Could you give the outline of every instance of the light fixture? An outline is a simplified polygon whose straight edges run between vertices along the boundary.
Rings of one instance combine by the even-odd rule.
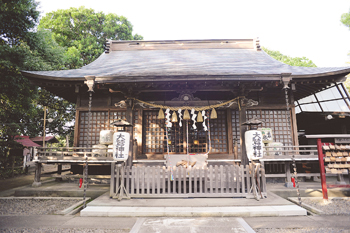
[[[199,145],[199,140],[194,140],[193,143],[195,145]]]
[[[334,118],[333,117],[332,115],[327,115],[326,118],[326,120],[330,120]]]

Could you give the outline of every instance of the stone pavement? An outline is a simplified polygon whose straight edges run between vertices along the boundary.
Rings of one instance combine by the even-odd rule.
[[[0,233],[7,229],[17,229],[19,233],[24,229],[35,229],[31,232],[37,232],[39,228],[44,230],[41,232],[50,232],[54,229],[57,232],[87,232],[83,229],[94,229],[88,232],[163,232],[169,233],[174,232],[252,232],[256,231],[261,232],[275,232],[282,229],[282,232],[292,232],[298,229],[305,229],[309,232],[346,232],[350,227],[350,216],[319,215],[289,216],[259,216],[245,215],[238,217],[229,217],[224,215],[220,215],[221,217],[198,216],[174,217],[153,217],[149,216],[135,217],[85,217],[79,213],[73,216],[50,215],[40,216],[0,216]],[[268,184],[268,198],[258,201],[254,199],[236,198],[208,199],[204,198],[198,199],[181,199],[173,200],[133,199],[134,206],[130,205],[126,199],[120,202],[113,200],[120,207],[155,207],[159,206],[168,207],[176,204],[181,206],[194,205],[205,208],[210,207],[215,207],[219,208],[224,206],[249,207],[260,205],[264,206],[283,205],[290,202],[270,192],[278,193],[281,196],[292,196],[296,197],[296,190],[293,188],[286,188],[280,183],[275,184]],[[29,175],[15,178],[11,180],[0,180],[0,185],[1,189],[0,196],[23,195],[34,195],[36,191],[44,195],[54,191],[58,194],[63,195],[68,195],[70,191],[78,196],[82,194],[77,184],[64,182],[52,182],[52,180],[46,180],[41,187],[33,188],[31,184],[33,180],[33,174]],[[301,182],[300,185],[302,196],[322,196],[321,187],[319,182]],[[349,196],[349,189],[329,189],[329,196]],[[89,185],[88,190],[104,193],[109,189],[109,185]],[[97,198],[100,206],[107,205],[110,200],[107,193]],[[332,229],[332,231],[321,230],[323,229]],[[94,206],[93,201],[89,206]],[[109,207],[113,208],[113,204]]]
[[[109,197],[109,193],[105,193],[88,204],[86,208],[80,212],[80,216],[101,216],[124,217],[160,217],[164,216],[171,217],[221,217],[234,216],[238,217],[257,216],[288,216],[307,215],[307,211],[299,206],[272,193],[268,192],[268,198],[258,200],[243,198],[204,198],[172,199],[135,199],[118,201]]]
[[[183,233],[196,232],[200,233],[211,232],[254,232],[258,231],[275,232],[279,230],[285,230],[282,232],[293,232],[299,229],[306,229],[305,232],[327,232],[327,229],[332,229],[332,232],[346,232],[350,227],[350,216],[300,216],[278,217],[190,217],[184,218],[176,217],[147,217],[143,218],[127,217],[82,217],[78,215],[72,216],[44,215],[46,216],[0,216],[0,233],[7,229],[18,229],[18,233],[22,229],[31,229],[31,232],[37,232],[41,229],[46,230],[41,232],[48,232],[53,229],[66,232],[106,232],[103,230],[113,230],[111,232],[117,232],[146,233],[151,232],[166,233],[179,232]],[[317,229],[316,231],[312,231],[312,229]]]

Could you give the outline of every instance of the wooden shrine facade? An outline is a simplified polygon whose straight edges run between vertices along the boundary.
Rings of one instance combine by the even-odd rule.
[[[74,146],[81,147],[99,144],[99,131],[106,129],[115,129],[109,124],[117,119],[124,119],[133,124],[132,135],[130,166],[133,160],[162,160],[167,152],[168,145],[170,154],[203,153],[208,150],[209,140],[212,148],[208,158],[213,160],[226,159],[241,159],[243,164],[247,163],[243,136],[247,128],[242,123],[255,117],[263,121],[261,127],[272,128],[274,140],[286,146],[298,146],[297,126],[294,102],[320,90],[334,83],[343,81],[350,70],[349,68],[292,67],[274,60],[261,50],[259,41],[255,39],[226,40],[138,41],[109,41],[105,52],[97,60],[86,66],[76,70],[21,72],[34,83],[76,104],[76,113]],[[169,131],[168,140],[165,136],[165,120],[157,118],[159,109],[154,105],[191,107],[212,106],[228,101],[228,103],[216,108],[218,119],[209,119],[210,131],[205,131],[201,123],[196,123],[197,130],[193,130],[193,121],[182,121],[182,128],[178,122],[173,124]],[[86,77],[94,77],[92,100],[92,117],[88,125],[89,96]],[[286,100],[291,108],[287,110]],[[189,133],[187,138],[187,123]]]

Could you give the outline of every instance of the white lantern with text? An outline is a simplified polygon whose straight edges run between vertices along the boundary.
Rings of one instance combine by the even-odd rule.
[[[245,132],[245,139],[247,156],[249,160],[250,161],[259,159],[263,157],[263,153],[264,145],[262,139],[262,135],[261,131],[255,130],[250,130]]]

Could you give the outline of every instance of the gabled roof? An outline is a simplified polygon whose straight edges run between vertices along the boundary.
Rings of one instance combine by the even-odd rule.
[[[252,39],[247,39],[235,40],[232,39],[228,40],[189,40],[183,41],[179,40],[173,41],[110,41],[107,51],[100,56],[97,60],[79,69],[54,71],[24,71],[21,73],[30,78],[63,81],[84,81],[86,76],[91,75],[96,76],[96,83],[113,82],[117,83],[132,82],[194,80],[246,80],[250,81],[269,80],[279,80],[282,73],[290,73],[293,79],[340,75],[344,76],[350,72],[350,67],[337,67],[329,68],[307,67],[296,67],[290,66],[275,60],[260,49],[259,41]]]
[[[56,143],[59,141],[54,137],[56,136],[46,136],[45,138],[45,142]],[[38,136],[30,139],[35,142],[40,142],[42,143],[43,142],[43,138],[42,136]]]
[[[19,143],[26,147],[40,147],[42,146],[32,141],[29,137],[30,136],[15,136],[15,139],[14,140]]]

